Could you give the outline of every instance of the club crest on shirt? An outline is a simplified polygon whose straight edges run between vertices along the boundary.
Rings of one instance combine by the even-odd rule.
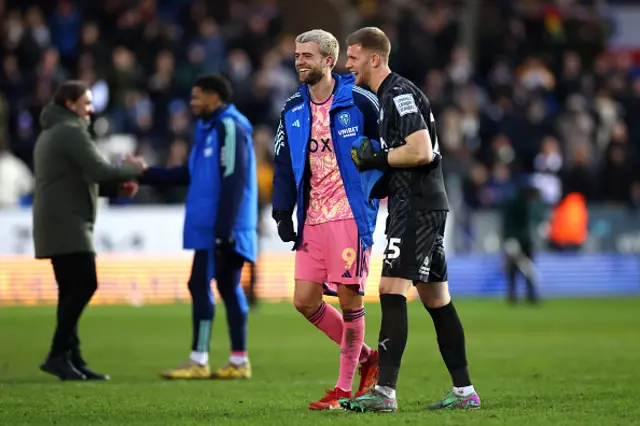
[[[349,114],[345,112],[346,113],[342,113],[338,116],[338,120],[341,125],[345,127],[349,125],[350,121],[350,116]]]
[[[356,136],[359,130],[359,126],[353,126],[349,127],[350,123],[351,125],[350,114],[345,112],[340,114],[339,114],[337,118],[338,122],[343,128],[338,130],[338,134],[342,137],[347,138]]]

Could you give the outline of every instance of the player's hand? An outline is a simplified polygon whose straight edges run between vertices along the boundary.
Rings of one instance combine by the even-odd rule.
[[[278,232],[280,239],[284,242],[292,242],[297,243],[298,238],[295,232],[292,216],[292,212],[274,212],[273,217],[276,221]]]
[[[361,140],[360,146],[351,148],[351,157],[356,167],[359,171],[363,171],[375,169],[384,170],[388,167],[387,156],[386,152],[376,152],[370,140],[366,137]]]
[[[215,244],[215,252],[218,257],[225,257],[232,253],[235,249],[235,244],[236,242],[233,236],[227,237],[216,237]]]
[[[143,157],[138,156],[134,157],[130,155],[126,155],[123,162],[126,163],[132,164],[138,167],[141,173],[145,171],[149,168],[146,162]]]
[[[127,182],[121,183],[118,189],[118,197],[132,198],[137,194],[139,187],[138,183],[134,181],[131,181]]]

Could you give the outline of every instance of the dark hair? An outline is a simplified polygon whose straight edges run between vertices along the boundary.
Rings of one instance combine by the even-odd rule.
[[[230,82],[222,76],[218,74],[210,74],[206,75],[200,76],[195,83],[194,86],[200,88],[203,92],[214,93],[218,95],[223,103],[230,103],[233,94]]]
[[[376,27],[366,27],[358,30],[349,35],[346,42],[347,46],[356,45],[361,45],[363,49],[369,49],[375,51],[380,54],[383,58],[388,59],[391,51],[391,44],[389,39],[383,31]]]
[[[75,80],[71,80],[63,83],[57,88],[53,96],[53,102],[58,105],[66,107],[67,101],[76,102],[80,97],[86,93],[89,89],[87,85],[80,81]]]

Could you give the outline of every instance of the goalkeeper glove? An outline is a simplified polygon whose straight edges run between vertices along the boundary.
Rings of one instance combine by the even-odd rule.
[[[384,170],[388,167],[387,152],[376,152],[369,139],[365,137],[363,138],[359,147],[351,147],[351,154],[352,160],[359,171],[364,171],[373,169]]]

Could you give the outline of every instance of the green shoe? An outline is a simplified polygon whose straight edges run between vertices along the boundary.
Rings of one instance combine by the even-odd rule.
[[[435,403],[428,405],[428,409],[434,410],[441,409],[478,409],[482,405],[478,394],[474,392],[473,394],[465,396],[457,396],[451,389],[444,395],[443,399]]]
[[[374,389],[373,390],[359,397],[351,399],[343,399],[339,401],[341,407],[346,410],[361,412],[393,412],[397,411],[397,400],[394,398],[390,398]]]

